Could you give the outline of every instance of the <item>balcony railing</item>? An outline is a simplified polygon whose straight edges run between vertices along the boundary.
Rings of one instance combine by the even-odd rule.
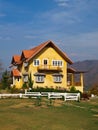
[[[81,86],[81,82],[74,82],[72,85],[72,83],[68,81],[67,84],[67,86]]]
[[[41,65],[36,68],[39,70],[49,70],[47,71],[51,70],[58,71],[62,71],[62,67],[58,66],[46,65]]]

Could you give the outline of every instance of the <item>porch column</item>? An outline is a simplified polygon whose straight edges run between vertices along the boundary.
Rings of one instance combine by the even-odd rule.
[[[80,77],[81,87],[83,87],[83,73],[80,73]]]
[[[71,85],[74,86],[74,74],[72,72],[71,77]]]

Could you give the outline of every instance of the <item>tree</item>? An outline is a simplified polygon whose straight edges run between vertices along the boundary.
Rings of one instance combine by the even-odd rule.
[[[90,94],[98,95],[98,84],[94,84],[90,90]]]
[[[33,87],[33,82],[31,74],[31,72],[28,78],[28,87],[31,88]]]
[[[6,70],[7,71],[3,72],[1,80],[1,83],[2,89],[5,89],[10,87],[10,75],[8,71]]]
[[[0,62],[0,74],[1,74],[3,70],[3,65],[1,60]]]

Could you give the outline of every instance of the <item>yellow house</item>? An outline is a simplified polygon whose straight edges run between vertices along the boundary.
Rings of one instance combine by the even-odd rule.
[[[13,79],[13,83],[12,86],[14,86],[14,84],[17,88],[21,88],[23,85],[23,84],[28,82],[28,78],[31,74],[31,77],[34,82],[33,87],[45,87],[62,88],[69,89],[72,87],[70,86],[75,86],[78,91],[79,89],[82,93],[83,91],[83,72],[78,72],[72,68],[68,68],[68,64],[72,64],[73,63],[68,56],[57,47],[53,42],[49,40],[49,41],[43,43],[29,50],[23,50],[21,54],[22,55],[14,55],[12,58],[11,65],[12,71],[11,71]],[[80,78],[79,82],[76,83],[75,80],[74,75],[76,74],[80,74]]]

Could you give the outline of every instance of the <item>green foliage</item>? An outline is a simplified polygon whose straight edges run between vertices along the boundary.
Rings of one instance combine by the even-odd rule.
[[[70,92],[76,92],[76,89],[73,85],[70,89]]]
[[[81,98],[84,100],[88,100],[90,96],[88,92],[85,92],[81,94]]]
[[[28,87],[31,88],[33,87],[33,82],[31,74],[31,72],[28,78]]]
[[[32,91],[35,92],[66,92],[66,90],[64,89],[57,89],[46,87],[47,88],[40,87],[36,87],[38,88],[33,88]]]
[[[51,107],[43,106],[44,105],[43,102],[41,107],[36,107],[34,103],[35,103],[35,99],[0,99],[0,123],[0,129],[3,130],[17,130],[15,129],[20,130],[97,130],[98,128],[98,99],[96,98],[95,100],[95,98],[89,101],[87,101],[78,103],[76,102],[63,103],[63,105],[59,106],[55,106],[55,103],[53,107]],[[13,119],[14,116],[14,121]],[[24,124],[25,122],[25,126]]]
[[[7,70],[2,74],[2,78],[1,81],[2,87],[1,88],[3,89],[10,88],[10,84],[11,80],[10,79],[10,75]]]
[[[37,99],[35,105],[37,106],[41,106],[41,97],[39,96],[37,96]]]
[[[26,83],[23,83],[22,88],[23,89],[27,89],[28,87]]]
[[[10,92],[13,93],[20,93],[20,89],[16,88],[15,84],[14,86],[10,88]]]

